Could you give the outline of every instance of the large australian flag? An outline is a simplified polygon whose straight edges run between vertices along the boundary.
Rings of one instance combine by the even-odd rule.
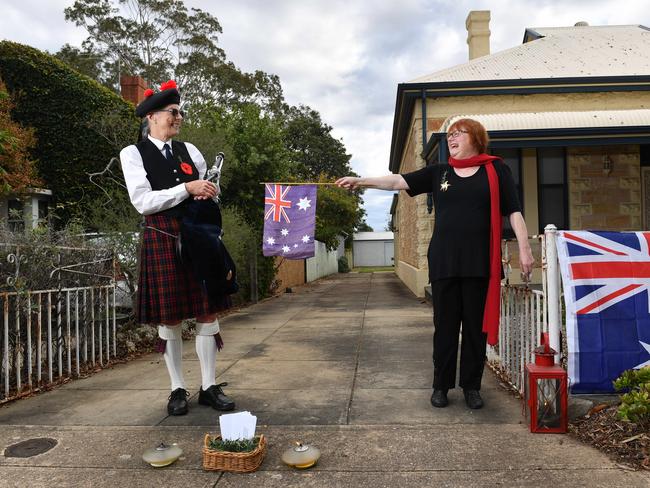
[[[265,207],[263,241],[263,256],[282,256],[288,259],[301,259],[313,257],[315,253],[315,244],[314,240],[315,232],[316,202],[317,190],[315,185],[298,185],[294,186],[275,184],[265,184]]]
[[[650,304],[648,296],[650,292],[650,232],[608,232],[564,231],[559,233],[557,244],[565,295],[568,351],[568,372],[572,392],[577,393],[613,392],[612,382],[625,370],[650,366]]]

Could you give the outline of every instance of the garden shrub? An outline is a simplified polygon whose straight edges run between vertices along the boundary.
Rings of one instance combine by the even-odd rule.
[[[626,390],[628,391],[621,396],[621,403],[618,410],[619,419],[626,421],[650,425],[650,366],[636,370],[627,370],[614,382],[614,386],[617,391]]]

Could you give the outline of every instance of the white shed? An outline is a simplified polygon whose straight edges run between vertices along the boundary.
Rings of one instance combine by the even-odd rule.
[[[394,236],[393,232],[360,232],[353,235],[353,264],[355,267],[364,266],[394,266]]]

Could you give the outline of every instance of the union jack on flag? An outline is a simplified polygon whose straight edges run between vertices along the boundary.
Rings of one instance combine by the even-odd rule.
[[[265,205],[270,205],[270,208],[266,211],[264,219],[267,220],[272,216],[274,222],[281,222],[283,217],[288,224],[290,219],[286,212],[285,208],[291,208],[291,201],[284,199],[291,188],[288,186],[282,187],[281,185],[275,184],[274,185],[266,184],[266,190],[269,196],[265,196]]]
[[[568,352],[568,373],[572,392],[589,393],[613,391],[612,382],[625,370],[650,366],[650,232],[563,231],[558,233],[557,247],[564,287]]]

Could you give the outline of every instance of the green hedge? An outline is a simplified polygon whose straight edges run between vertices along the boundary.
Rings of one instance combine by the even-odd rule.
[[[77,72],[52,56],[25,45],[4,41],[0,45],[0,74],[16,104],[11,116],[25,127],[34,127],[37,143],[31,154],[37,162],[37,170],[48,188],[52,190],[56,207],[55,214],[65,222],[74,216],[84,216],[84,209],[103,202],[102,191],[90,182],[87,173],[103,170],[112,157],[118,156],[121,147],[136,140],[138,127],[138,121],[133,112],[133,105],[95,81]]]

